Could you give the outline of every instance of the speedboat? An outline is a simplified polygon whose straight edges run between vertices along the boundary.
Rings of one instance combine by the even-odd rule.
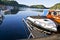
[[[34,24],[35,25],[39,27],[50,31],[57,32],[57,27],[55,23],[51,20],[46,18],[36,19],[38,18],[27,17],[27,21],[28,20]]]
[[[52,19],[54,19],[52,20],[56,22],[56,23],[60,24],[60,10],[49,10],[49,11],[46,16],[47,18]]]

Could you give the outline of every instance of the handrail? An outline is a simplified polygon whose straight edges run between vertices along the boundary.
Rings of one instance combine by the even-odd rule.
[[[23,19],[24,23],[25,22],[30,33],[30,34],[28,38],[29,40],[31,36],[34,38],[35,38],[32,33],[31,31],[32,29],[28,24],[24,18]]]

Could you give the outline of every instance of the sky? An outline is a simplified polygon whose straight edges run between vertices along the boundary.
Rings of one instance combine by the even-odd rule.
[[[29,6],[34,5],[43,5],[47,7],[50,7],[56,4],[56,3],[60,3],[60,0],[15,0],[20,4],[24,4]]]

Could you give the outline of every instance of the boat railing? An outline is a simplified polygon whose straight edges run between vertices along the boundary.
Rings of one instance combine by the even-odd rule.
[[[24,18],[23,19],[23,20],[27,26],[28,29],[30,33],[28,37],[29,40],[31,36],[34,38],[35,38],[32,33],[31,31],[32,29],[28,24]]]

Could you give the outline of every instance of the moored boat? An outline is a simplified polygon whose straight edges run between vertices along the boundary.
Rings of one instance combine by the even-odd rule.
[[[52,19],[54,19],[52,20],[56,22],[56,23],[60,24],[60,10],[49,10],[49,11],[46,16],[47,18]]]
[[[27,21],[28,20],[31,22],[35,25],[44,29],[51,31],[57,32],[57,27],[55,23],[51,20],[46,18],[37,19],[36,17],[36,19],[31,17],[27,17]]]

